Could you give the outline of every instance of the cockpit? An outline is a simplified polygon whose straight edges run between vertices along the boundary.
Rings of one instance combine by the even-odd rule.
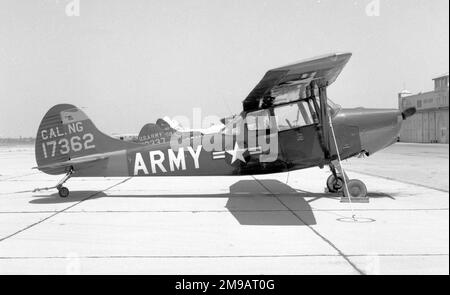
[[[242,132],[245,125],[246,125],[249,132],[253,131],[275,129],[280,132],[305,126],[319,124],[320,112],[320,104],[318,98],[312,98],[308,99],[305,99],[294,102],[279,105],[264,109],[258,110],[244,114],[237,115],[227,122],[222,132],[226,135],[238,136]],[[333,117],[338,113],[341,108],[341,106],[328,99],[328,111],[331,117]],[[275,127],[271,125],[276,124],[276,129]]]

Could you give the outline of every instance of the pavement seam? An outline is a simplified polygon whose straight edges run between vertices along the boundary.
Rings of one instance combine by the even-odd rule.
[[[61,212],[66,214],[93,213],[91,214],[100,213],[193,213],[191,212],[200,213],[217,213],[240,212],[245,212],[249,213],[256,212],[290,212],[290,210],[284,209],[250,210],[238,210],[240,209],[222,210],[219,209],[215,210],[77,210],[73,210],[69,212]],[[355,211],[364,212],[375,212],[379,211],[384,212],[388,211],[393,212],[424,211],[449,211],[449,208],[404,209],[355,209]],[[4,211],[0,213],[1,214],[31,214],[54,213],[58,211]],[[351,209],[318,209],[311,207],[317,212],[351,212]],[[292,211],[299,212],[308,212],[312,210],[300,210],[292,209]]]
[[[10,179],[15,179],[17,178],[30,176],[42,173],[40,172],[36,172],[32,173],[21,175],[10,176],[5,178],[0,179],[0,182],[7,181],[12,180]]]
[[[412,185],[429,189],[435,190],[440,192],[449,193],[449,190],[441,189],[433,187],[426,185],[419,184],[411,182],[400,180],[390,177],[377,175],[365,172],[361,172],[356,170],[350,169],[346,169],[346,171],[349,171],[354,173],[358,173],[364,175],[370,176],[378,178],[386,179],[387,180],[394,181],[405,184]]]
[[[77,256],[77,258],[84,259],[158,259],[162,258],[173,259],[204,258],[204,259],[227,258],[279,258],[324,257],[341,257],[341,254],[296,254],[276,255],[272,255],[267,255],[102,255],[97,255]],[[375,255],[367,254],[356,254],[346,255],[349,257],[371,257],[375,256],[382,257],[440,257],[449,256],[449,254],[379,254]],[[67,259],[67,256],[1,256],[0,260],[29,259]]]
[[[107,188],[96,192],[79,201],[52,214],[44,218],[13,233],[7,236],[0,239],[0,243],[23,232],[44,222],[55,216],[68,210],[89,199],[101,193],[121,184],[131,179],[131,177],[129,177]]]
[[[290,211],[293,216],[295,217],[306,226],[315,234],[330,246],[346,261],[347,261],[350,266],[361,275],[365,275],[365,273],[360,269],[335,245],[332,242],[322,235],[310,225],[305,222],[301,217],[292,210],[274,193],[263,184],[255,177],[252,175],[253,179],[258,183],[265,189],[271,193],[286,209]]]

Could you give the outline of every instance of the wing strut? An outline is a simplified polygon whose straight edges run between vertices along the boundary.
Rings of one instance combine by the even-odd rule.
[[[324,154],[325,161],[331,160],[330,143],[329,137],[330,131],[330,127],[328,124],[329,119],[329,115],[327,99],[327,89],[328,83],[312,82],[309,87],[308,92],[310,97],[312,97],[316,109],[320,109],[319,118],[319,123],[317,126],[317,130],[320,143],[322,149]],[[317,103],[316,99],[316,92],[318,92],[319,98],[319,103]]]
[[[319,96],[321,115],[321,121],[320,125],[322,130],[322,136],[324,151],[325,159],[329,160],[331,155],[330,151],[329,136],[329,132],[330,132],[328,123],[329,119],[328,105],[327,100],[327,85],[318,85]]]

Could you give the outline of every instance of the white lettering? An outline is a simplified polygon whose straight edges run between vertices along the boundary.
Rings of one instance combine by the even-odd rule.
[[[138,175],[140,169],[141,170],[146,174],[150,174],[149,173],[146,166],[141,154],[140,153],[136,153],[135,160],[134,171],[134,175]]]
[[[47,130],[42,130],[41,133],[41,137],[43,140],[47,140],[48,139]]]
[[[188,146],[188,150],[190,153],[194,161],[195,169],[198,169],[199,167],[199,158],[202,148],[202,146],[200,145],[198,145],[196,151],[194,152],[193,148],[190,146]]]
[[[56,129],[58,137],[64,136],[64,134],[60,132],[59,128],[57,126]]]
[[[79,136],[73,136],[70,140],[72,150],[75,152],[78,152],[82,150],[83,148],[83,146],[80,141],[81,140]]]
[[[57,137],[57,136],[54,130],[52,129],[50,129],[50,139],[53,138]]]
[[[82,122],[77,122],[76,124],[75,122],[76,129],[78,132],[82,132],[83,130],[83,126]]]
[[[68,126],[68,130],[69,134],[76,133],[76,129],[75,124],[68,124],[70,125],[66,125]]]
[[[157,165],[162,171],[163,172],[167,172],[167,171],[163,165],[164,164],[162,164],[165,158],[163,152],[159,151],[151,151],[149,152],[151,165],[152,171],[152,173],[157,173],[156,168]],[[157,155],[160,157],[157,159],[155,159],[155,155]]]
[[[186,170],[186,166],[184,153],[184,149],[182,148],[181,147],[178,151],[178,155],[176,156],[172,149],[168,149],[169,160],[170,170],[173,171],[175,170],[175,166],[176,167],[178,171],[180,168],[180,164],[182,170]]]

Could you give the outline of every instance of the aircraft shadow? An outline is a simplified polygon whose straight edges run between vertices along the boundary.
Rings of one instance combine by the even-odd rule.
[[[228,194],[196,194],[166,195],[162,194],[148,195],[108,195],[103,192],[89,191],[71,191],[69,198],[60,198],[57,192],[47,195],[37,195],[29,202],[33,204],[47,204],[74,203],[89,199],[95,199],[104,197],[115,198],[229,198],[225,206],[228,210],[241,225],[275,225],[279,226],[288,225],[295,226],[314,225],[316,222],[313,212],[305,197],[315,197],[315,194],[300,192],[289,186],[277,180],[242,180],[237,182],[230,186]],[[295,215],[290,211],[295,210]]]
[[[165,194],[143,195],[108,195],[100,191],[73,191],[68,198],[60,198],[56,192],[50,195],[36,195],[34,199],[29,202],[33,204],[45,204],[74,203],[89,199],[95,199],[104,197],[113,198],[228,198],[225,207],[241,225],[284,226],[297,226],[314,225],[317,223],[312,209],[310,203],[318,199],[327,198],[339,199],[334,195],[323,193],[311,193],[295,189],[277,180],[271,179],[264,180],[242,180],[237,182],[230,186],[228,194],[189,194],[169,195]],[[383,194],[375,195],[373,193],[371,197],[393,197]]]
[[[226,207],[235,218],[241,225],[260,225],[293,226],[316,225],[316,220],[311,207],[304,197],[312,197],[312,194],[298,191],[288,185],[277,180],[269,179],[265,180],[242,180],[230,186],[230,195]]]
[[[58,193],[56,192],[52,194],[48,195],[33,195],[34,199],[33,199],[28,203],[32,204],[51,204],[70,203],[74,203],[88,199],[95,199],[104,197],[108,197],[104,192],[100,191],[70,191],[70,197],[64,198],[59,197]]]

